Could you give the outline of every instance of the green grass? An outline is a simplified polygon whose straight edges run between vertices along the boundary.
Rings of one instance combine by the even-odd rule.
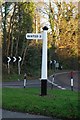
[[[3,73],[2,80],[4,82],[9,82],[14,81],[23,80],[24,78],[24,74],[19,75],[15,73],[13,74],[6,74],[4,75]],[[40,77],[28,76],[27,74],[27,79],[29,80],[36,79],[34,78],[38,79]]]
[[[0,106],[2,109],[2,88],[0,88]]]
[[[18,79],[22,80],[23,79],[23,75],[21,74],[22,75],[14,74],[6,74],[4,75],[3,73],[2,80],[2,81],[6,82],[13,81],[17,81]]]
[[[78,119],[78,116],[80,119],[80,114],[77,113],[79,113],[78,108],[78,94],[79,93],[70,91],[64,90],[66,91],[58,90],[48,90],[48,92],[47,96],[42,96],[38,95],[40,94],[40,89],[34,88],[25,88],[27,89],[19,88],[21,89],[17,88],[3,88],[3,93],[2,91],[3,99],[3,103],[2,105],[4,109],[6,109],[16,111],[32,113],[37,114],[45,115],[54,117],[59,118],[64,118],[68,119],[70,118],[74,119],[74,118]]]

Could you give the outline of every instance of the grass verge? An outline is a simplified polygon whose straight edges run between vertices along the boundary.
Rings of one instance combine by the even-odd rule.
[[[17,81],[18,79],[21,80],[23,79],[23,75],[21,74],[22,75],[14,74],[6,74],[4,75],[3,73],[2,80],[4,82],[6,82]]]
[[[24,74],[19,74],[21,75],[15,74],[5,74],[4,76],[3,74],[2,81],[5,82],[9,82],[14,81],[23,80],[24,78]],[[36,77],[30,76],[27,75],[27,79],[30,80],[34,80],[35,78]],[[37,78],[38,80],[38,77]]]
[[[3,101],[2,105],[4,109],[6,109],[14,111],[26,112],[34,114],[38,114],[45,115],[58,118],[64,118],[62,119],[66,118],[67,120],[70,119],[77,119],[79,118],[80,120],[80,116],[78,106],[79,105],[78,100],[78,94],[80,93],[70,91],[68,90],[63,91],[61,90],[48,90],[48,92],[47,96],[41,96],[39,95],[40,91],[40,89],[36,88],[25,88],[27,89],[19,88],[21,89],[17,88],[3,88],[2,97],[4,98],[2,99]]]

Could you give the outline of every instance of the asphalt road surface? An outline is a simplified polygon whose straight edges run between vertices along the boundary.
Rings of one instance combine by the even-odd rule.
[[[71,77],[70,72],[64,72],[60,73],[54,74],[54,85],[63,90],[65,89],[70,90],[71,90]],[[80,91],[80,72],[77,71],[73,71],[73,90]],[[52,79],[52,74],[49,78],[50,82]]]
[[[14,112],[0,109],[0,114],[2,111],[2,118],[9,118],[6,120],[11,120],[11,118],[14,118],[20,120],[20,119],[23,120],[23,119],[27,120],[28,118],[30,120],[30,118],[34,118],[32,119],[35,120],[33,119],[37,120],[37,119],[41,120],[39,119],[44,120],[58,120],[58,119],[54,119],[50,117],[39,115],[33,115],[28,113]],[[25,119],[25,118],[26,118],[27,119]],[[61,119],[59,119],[59,120],[60,120]]]
[[[53,89],[59,89],[66,90],[64,89],[70,90],[71,88],[71,79],[70,72],[63,72],[61,73],[55,73],[54,75],[55,77],[54,78]],[[73,76],[74,84],[73,83],[74,87],[73,85],[73,90],[79,91],[80,89],[80,79],[79,81],[80,77],[80,72],[74,71],[73,74],[74,72]],[[4,82],[2,83],[2,87],[10,87],[19,88],[23,88],[23,81],[21,80],[22,81],[10,82]],[[27,83],[26,88],[39,87],[37,88],[41,87],[41,81],[39,80],[27,80]],[[47,85],[49,89],[51,87],[51,83],[53,76],[52,78],[52,74],[48,79]]]

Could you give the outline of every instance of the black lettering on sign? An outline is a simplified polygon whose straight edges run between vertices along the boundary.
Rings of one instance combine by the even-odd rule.
[[[30,35],[27,35],[27,37],[30,37]]]
[[[41,39],[41,34],[40,37]]]

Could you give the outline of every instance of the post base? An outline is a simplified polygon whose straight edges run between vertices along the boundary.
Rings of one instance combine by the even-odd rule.
[[[73,91],[73,86],[71,86],[71,91]]]
[[[41,82],[41,96],[47,95],[47,79],[42,79]]]

